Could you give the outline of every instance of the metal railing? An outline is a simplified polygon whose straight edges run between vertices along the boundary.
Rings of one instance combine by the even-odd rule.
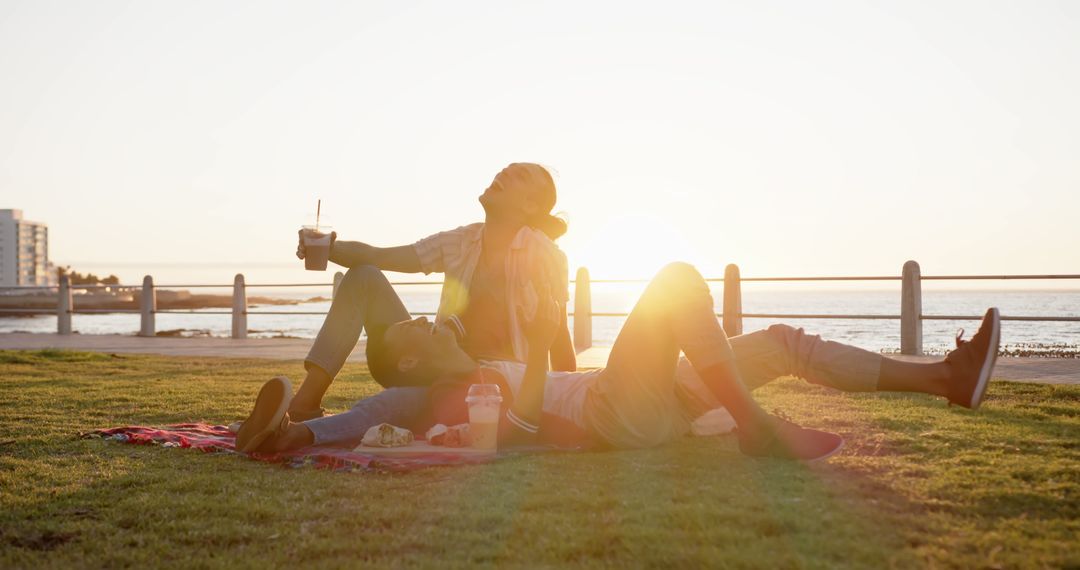
[[[980,320],[982,315],[928,315],[922,313],[922,282],[954,280],[1080,280],[1080,274],[970,275],[940,275],[922,276],[917,262],[909,261],[903,265],[901,275],[789,277],[741,277],[738,266],[733,264],[726,266],[724,278],[706,278],[706,282],[723,283],[723,311],[716,313],[729,337],[742,334],[744,318],[803,319],[899,320],[901,324],[901,354],[922,354],[922,323],[928,320]],[[151,276],[146,276],[141,286],[105,285],[70,285],[67,276],[62,277],[58,286],[6,287],[0,289],[39,290],[59,290],[56,309],[0,309],[0,313],[56,313],[58,334],[71,334],[71,315],[76,314],[122,313],[140,313],[140,336],[156,336],[155,314],[232,315],[231,338],[247,338],[247,315],[325,315],[326,311],[250,311],[247,302],[247,288],[331,287],[335,297],[344,274],[337,271],[331,283],[266,283],[246,284],[243,274],[237,274],[232,285],[210,284],[177,284],[155,285]],[[901,281],[900,314],[859,314],[743,313],[741,285],[746,282],[848,282],[853,281]],[[574,345],[580,351],[592,346],[592,318],[627,317],[625,312],[592,312],[592,284],[622,284],[647,283],[647,279],[591,279],[587,268],[581,267],[571,282],[574,286]],[[232,287],[232,306],[230,310],[172,309],[157,309],[156,289],[225,288]],[[107,287],[140,291],[140,309],[79,309],[74,307],[72,291],[78,289],[95,289]],[[1037,316],[1003,315],[1001,320],[1037,322],[1080,322],[1080,316]],[[437,281],[401,281],[391,283],[397,286],[442,285]],[[411,314],[431,316],[433,312],[414,312]]]
[[[723,310],[715,315],[722,320],[724,331],[730,336],[742,335],[744,318],[803,319],[899,320],[901,324],[901,354],[920,355],[923,351],[923,320],[981,320],[983,315],[927,315],[922,312],[922,281],[972,280],[1080,280],[1080,274],[947,275],[922,276],[918,262],[909,261],[904,264],[900,275],[787,277],[741,277],[738,265],[727,265],[724,278],[705,278],[707,282],[723,282]],[[901,281],[900,314],[853,314],[749,313],[743,312],[741,286],[745,282],[848,282],[853,281]],[[575,315],[589,316],[626,317],[627,313],[596,313],[591,311],[591,283],[641,283],[647,280],[590,280],[587,268],[579,268],[575,282]],[[575,318],[574,344],[580,351],[592,345],[591,319],[583,319],[579,329],[579,320]],[[1001,320],[1037,322],[1080,322],[1080,315],[1066,316],[1029,316],[1003,315]]]

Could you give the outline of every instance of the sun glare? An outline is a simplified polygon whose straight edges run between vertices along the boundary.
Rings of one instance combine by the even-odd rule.
[[[572,274],[579,267],[587,267],[593,279],[616,278],[649,278],[665,265],[673,261],[699,262],[698,250],[679,227],[675,221],[645,214],[612,216],[601,222],[578,227],[572,226],[572,231],[560,245],[567,253]]]

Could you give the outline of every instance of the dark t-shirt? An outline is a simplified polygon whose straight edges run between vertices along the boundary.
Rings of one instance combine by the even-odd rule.
[[[463,348],[468,354],[478,359],[505,360],[515,360],[511,338],[506,287],[505,264],[500,259],[493,263],[485,262],[482,254],[469,286],[468,304],[460,317],[467,334]]]

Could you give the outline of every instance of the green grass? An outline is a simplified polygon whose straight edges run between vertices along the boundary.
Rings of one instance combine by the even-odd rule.
[[[490,565],[512,567],[729,567],[733,568],[1080,567],[1080,448],[1080,387],[994,383],[982,410],[974,413],[923,396],[843,394],[795,381],[780,381],[758,392],[766,407],[781,409],[797,421],[838,431],[848,440],[845,450],[826,464],[810,466],[740,457],[731,438],[690,438],[662,448],[641,451],[529,456],[482,466],[431,469],[408,474],[343,474],[262,464],[239,457],[75,438],[77,432],[107,426],[198,421],[227,422],[244,416],[261,382],[276,373],[300,374],[299,362],[127,356],[53,351],[0,353],[0,568],[141,567],[457,567]],[[348,366],[332,389],[326,405],[337,411],[377,389],[362,366]]]

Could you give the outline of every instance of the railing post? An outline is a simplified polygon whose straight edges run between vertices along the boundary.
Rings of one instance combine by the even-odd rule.
[[[63,335],[70,335],[72,332],[72,314],[73,302],[72,291],[70,287],[70,279],[68,275],[61,275],[59,281],[58,299],[57,310],[57,322],[58,334]]]
[[[902,273],[901,310],[901,354],[908,355],[921,355],[923,351],[922,336],[921,272],[919,265],[916,261],[909,260],[904,264]]]
[[[152,337],[156,336],[155,326],[156,294],[153,283],[153,279],[149,274],[144,277],[141,295],[141,324],[139,336],[146,337]]]
[[[723,330],[730,337],[741,335],[743,330],[741,295],[741,282],[739,269],[736,264],[730,264],[725,267],[723,298],[722,319]]]
[[[238,273],[234,276],[232,311],[232,318],[231,337],[235,339],[243,339],[247,337],[248,326],[247,325],[247,312],[248,308],[247,303],[245,279],[243,275]]]
[[[336,299],[337,294],[342,280],[345,274],[339,271],[334,274],[332,290],[332,300]]]
[[[591,287],[589,273],[586,267],[580,267],[576,274],[574,297],[574,346],[577,351],[582,351],[591,347],[593,339],[592,330]]]

